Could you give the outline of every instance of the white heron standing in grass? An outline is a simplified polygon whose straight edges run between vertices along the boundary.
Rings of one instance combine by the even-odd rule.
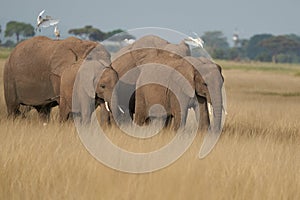
[[[41,27],[44,28],[51,26],[57,25],[59,22],[59,20],[58,19],[54,19],[50,16],[46,16],[44,19],[42,16],[44,14],[45,10],[41,11],[37,18],[37,26],[36,30],[37,28],[40,32],[42,30],[40,29]]]
[[[184,39],[184,40],[186,44],[198,47],[202,47],[203,48],[204,41],[199,37],[197,33],[193,32],[193,34],[197,37],[195,38],[189,36],[188,38]]]

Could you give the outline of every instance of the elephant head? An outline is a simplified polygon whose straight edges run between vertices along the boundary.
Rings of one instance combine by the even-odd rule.
[[[197,95],[206,97],[207,107],[208,112],[209,116],[209,129],[199,155],[202,158],[206,156],[210,151],[213,147],[217,141],[222,130],[225,118],[226,110],[226,98],[224,90],[224,79],[221,71],[221,67],[210,60],[205,58],[185,57],[185,60],[192,64],[196,71],[195,82],[196,82],[195,89]]]
[[[101,113],[105,113],[105,115],[109,116],[108,112],[111,112],[111,108],[110,106],[112,99],[112,95],[114,87],[118,80],[118,76],[114,69],[109,66],[107,66],[102,62],[98,60],[85,60],[78,63],[80,66],[76,75],[73,89],[72,104],[72,112],[76,113],[80,113],[81,117],[81,122],[85,124],[89,123],[93,112],[99,104],[101,108]]]

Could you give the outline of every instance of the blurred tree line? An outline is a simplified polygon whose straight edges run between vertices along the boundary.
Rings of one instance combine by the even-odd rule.
[[[233,47],[230,47],[228,43],[226,38],[221,31],[212,31],[208,32],[205,32],[202,38],[204,41],[204,47],[212,57],[216,59],[235,60],[252,60],[269,62],[292,63],[300,63],[300,36],[294,34],[284,35],[275,36],[270,34],[258,34],[253,36],[249,39],[243,39],[235,38],[234,45]]]
[[[209,31],[204,33],[201,37],[204,42],[204,47],[213,59],[238,60],[251,60],[271,62],[290,63],[300,63],[300,36],[293,34],[276,36],[271,34],[258,34],[253,36],[249,39],[240,39],[237,34],[233,36],[234,44],[231,48],[227,39],[221,31]],[[124,32],[120,29],[113,30],[108,32],[104,32],[90,25],[79,28],[70,29],[68,33],[87,40],[102,41],[118,33]],[[6,28],[4,32],[4,37],[10,38],[14,36],[17,43],[22,40],[35,35],[34,27],[30,24],[15,21],[11,21],[6,24]],[[13,40],[9,39],[4,43],[0,40],[0,46],[11,47],[16,44]],[[0,25],[0,35],[3,31]]]
[[[112,30],[114,31],[104,32],[99,29],[95,28],[90,25],[88,25],[82,28],[71,29],[67,32],[70,34],[72,34],[79,37],[83,39],[86,39],[94,41],[103,41],[118,33],[124,32],[124,31],[120,29]]]

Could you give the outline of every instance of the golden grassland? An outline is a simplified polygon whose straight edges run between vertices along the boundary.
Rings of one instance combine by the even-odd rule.
[[[257,63],[238,63],[218,61],[224,68],[228,106],[228,113],[224,129],[220,139],[213,151],[205,159],[199,160],[197,157],[203,138],[202,134],[197,134],[195,141],[183,156],[170,166],[155,172],[144,174],[130,174],[117,171],[107,167],[94,159],[82,145],[72,122],[60,124],[57,119],[57,107],[53,112],[51,121],[46,127],[38,120],[36,112],[32,111],[26,119],[7,120],[3,92],[2,70],[4,65],[4,60],[0,60],[0,182],[0,199],[273,199],[300,199],[300,79],[299,74],[300,66]],[[168,142],[171,134],[166,133],[142,142],[133,140],[114,129],[111,137],[116,144],[131,150],[141,150],[145,145],[154,149],[164,142]]]

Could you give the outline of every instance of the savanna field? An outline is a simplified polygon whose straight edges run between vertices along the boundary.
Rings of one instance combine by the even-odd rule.
[[[7,52],[2,52],[0,57],[0,199],[134,199],[262,199],[300,199],[300,65],[261,63],[243,63],[216,61],[223,67],[227,96],[227,116],[223,132],[219,141],[211,153],[202,160],[198,159],[199,149],[203,141],[203,134],[198,134],[190,148],[173,164],[156,172],[141,174],[132,174],[120,172],[105,166],[92,157],[81,143],[72,120],[61,125],[58,121],[58,108],[53,109],[50,123],[46,126],[39,120],[36,111],[29,111],[26,119],[18,118],[14,121],[6,118],[6,110],[3,91],[3,69]],[[167,143],[173,137],[172,133],[164,132],[150,139],[144,140],[133,139],[122,133],[115,128],[107,133],[114,143],[123,148],[132,151],[147,151],[156,149]]]

